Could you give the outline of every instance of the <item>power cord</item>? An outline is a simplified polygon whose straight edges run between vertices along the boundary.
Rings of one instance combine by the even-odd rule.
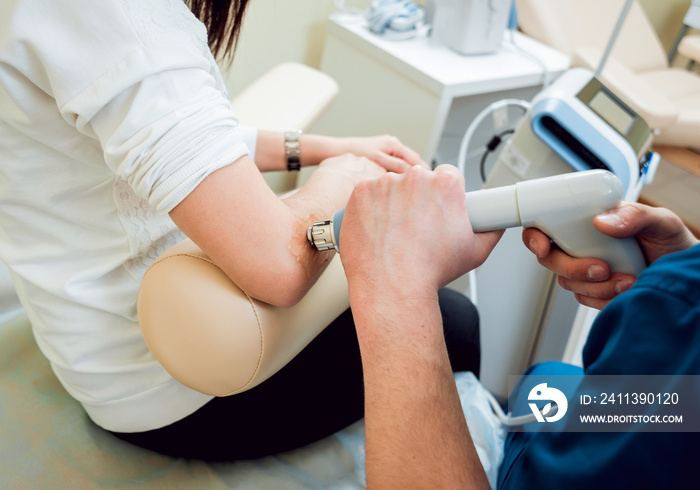
[[[479,125],[490,115],[497,111],[512,106],[521,107],[525,112],[530,108],[530,103],[521,99],[502,99],[491,104],[481,111],[473,120],[465,132],[461,142],[458,157],[457,166],[460,172],[466,177],[466,161],[473,155],[468,152],[472,137]],[[469,291],[468,295],[473,304],[477,306],[477,285],[476,270],[474,269],[467,273]],[[485,164],[486,156],[495,149],[507,133],[505,131],[495,137],[499,138],[495,143],[493,138],[487,146],[487,151],[481,159],[481,176],[483,181],[486,181],[484,168]]]
[[[503,409],[490,392],[486,389],[485,393],[494,414],[501,424],[506,427],[516,427],[532,423],[537,422],[537,416],[533,413],[517,416],[513,416],[510,412],[506,414]],[[554,402],[545,406],[542,410],[538,410],[542,418],[550,417],[557,413],[559,408]]]
[[[481,111],[474,119],[465,132],[460,145],[457,166],[461,173],[466,177],[465,172],[469,146],[472,138],[477,128],[484,120],[488,116],[492,114],[496,111],[502,109],[512,106],[521,107],[525,112],[530,108],[530,103],[521,99],[502,99],[491,104]]]
[[[514,35],[514,29],[509,29],[507,32],[507,36],[506,41],[517,53],[537,64],[541,69],[543,73],[543,83],[542,89],[546,88],[552,81],[552,76],[546,64],[541,59],[519,46]]]
[[[485,166],[488,155],[495,151],[503,140],[504,136],[514,133],[514,129],[508,129],[493,137],[486,146],[486,150],[483,154],[480,161],[480,174],[482,182],[486,183],[486,177]]]

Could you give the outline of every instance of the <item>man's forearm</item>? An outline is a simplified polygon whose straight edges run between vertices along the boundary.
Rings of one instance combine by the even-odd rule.
[[[385,295],[360,294],[354,296],[351,284],[351,301],[356,322],[364,369],[366,417],[366,471],[368,487],[423,488],[488,488],[488,483],[469,435],[451,370],[443,337],[441,319],[437,298],[393,302]],[[383,302],[377,301],[373,298],[383,298]]]

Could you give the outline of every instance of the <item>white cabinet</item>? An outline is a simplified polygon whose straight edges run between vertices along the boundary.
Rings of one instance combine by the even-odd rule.
[[[358,135],[393,134],[420,153],[426,162],[455,163],[460,140],[471,120],[484,108],[496,100],[513,97],[528,100],[537,93],[546,77],[554,78],[569,66],[568,57],[518,32],[511,33],[516,45],[506,40],[496,54],[472,56],[461,55],[444,46],[437,45],[426,37],[405,41],[389,41],[372,34],[362,22],[350,23],[330,19],[321,70],[333,77],[340,85],[340,92],[332,107],[314,128],[314,132],[339,136]]]

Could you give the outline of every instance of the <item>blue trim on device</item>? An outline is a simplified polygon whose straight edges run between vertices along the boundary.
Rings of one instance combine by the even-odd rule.
[[[337,247],[339,250],[339,236],[343,218],[344,217],[345,207],[335,213],[332,218],[333,230],[332,230]]]
[[[519,20],[517,8],[515,0],[513,0],[511,4],[511,8],[509,16],[508,25],[508,29],[512,30],[516,30],[519,25]]]
[[[655,152],[650,152],[647,157],[642,163],[643,167],[643,185],[647,185],[649,183],[654,179],[656,171],[660,161],[660,155]]]
[[[626,193],[630,183],[629,166],[623,153],[610,141],[580,116],[574,109],[561,99],[547,98],[538,102],[532,107],[530,115],[533,132],[568,164],[577,171],[588,170],[592,168],[585,160],[542,124],[545,117],[551,118],[578,141],[582,145],[604,163],[620,180]]]

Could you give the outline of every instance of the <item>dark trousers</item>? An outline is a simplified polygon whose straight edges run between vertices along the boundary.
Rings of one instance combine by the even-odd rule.
[[[256,458],[297,448],[331,435],[363,417],[363,380],[360,353],[351,311],[347,310],[332,323],[295,358],[276,374],[258,386],[240,394],[213,399],[194,413],[179,421],[163,428],[139,433],[113,433],[119,438],[139,446],[172,456],[213,461],[227,461]],[[478,377],[480,360],[479,323],[477,310],[465,296],[448,289],[442,289],[439,294],[445,337],[453,371],[473,371]]]

